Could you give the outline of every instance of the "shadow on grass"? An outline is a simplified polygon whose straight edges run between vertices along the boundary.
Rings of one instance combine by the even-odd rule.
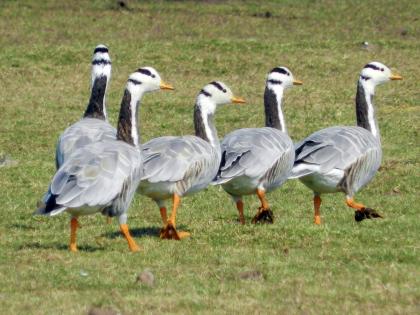
[[[154,236],[158,237],[160,232],[161,227],[147,227],[143,228],[138,228],[130,229],[130,232],[133,237],[137,237]],[[107,232],[101,236],[109,238],[113,239],[119,237],[123,236],[122,235],[120,231],[116,231],[112,232]]]
[[[33,249],[51,249],[69,251],[69,249],[68,245],[62,244],[50,244],[30,243],[32,244],[28,244],[22,245],[17,248],[18,250]],[[83,252],[91,252],[102,251],[106,248],[102,247],[95,247],[88,245],[84,245],[80,246],[77,246],[78,251]]]
[[[161,227],[146,227],[142,228],[138,228],[130,229],[131,236],[138,238],[149,236],[159,238]],[[120,231],[116,231],[112,232],[108,232],[101,235],[103,237],[109,238],[113,239],[118,237],[122,237],[122,235]],[[177,230],[182,230],[182,231],[186,230],[187,227],[184,225],[179,225],[181,226],[177,226]]]

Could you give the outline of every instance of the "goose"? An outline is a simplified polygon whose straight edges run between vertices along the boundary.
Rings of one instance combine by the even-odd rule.
[[[218,173],[212,184],[221,184],[223,188],[233,199],[238,210],[240,223],[245,225],[245,220],[243,210],[244,206],[242,196],[256,194],[261,202],[261,206],[252,221],[253,223],[262,222],[273,223],[273,216],[266,198],[266,193],[280,186],[286,181],[293,166],[295,152],[292,141],[288,135],[282,110],[282,101],[284,90],[295,85],[302,85],[301,81],[295,80],[290,70],[285,67],[276,67],[268,73],[264,95],[265,123],[266,127],[260,128],[246,128],[236,130],[225,136],[221,144],[222,159]]]
[[[379,62],[370,62],[363,67],[357,83],[356,110],[357,126],[336,126],[317,131],[306,138],[295,146],[296,157],[290,178],[299,178],[301,182],[313,191],[314,217],[314,224],[321,224],[320,209],[321,201],[320,194],[327,193],[343,192],[346,196],[346,205],[355,210],[355,221],[374,218],[381,218],[382,216],[374,210],[354,201],[354,195],[363,187],[371,181],[380,166],[382,155],[380,135],[373,102],[373,98],[376,86],[391,80],[402,80],[401,76],[392,73],[388,67]]]
[[[102,140],[109,139],[115,139],[117,131],[114,127],[109,124],[107,120],[106,101],[105,96],[111,76],[111,60],[109,55],[109,51],[107,46],[101,44],[95,47],[92,60],[91,83],[91,94],[90,99],[82,119],[67,128],[60,136],[56,148],[56,168],[58,169],[71,154],[76,150],[88,144]]]
[[[148,67],[138,69],[129,76],[121,103],[116,138],[93,142],[74,151],[57,171],[52,180],[42,206],[36,210],[35,214],[51,216],[67,211],[71,216],[71,222],[70,251],[77,252],[76,233],[79,216],[93,214],[99,212],[110,217],[114,216],[118,217],[121,231],[127,241],[131,251],[138,251],[139,247],[129,233],[127,222],[127,211],[139,182],[143,170],[138,131],[138,114],[141,97],[146,93],[161,89],[174,89],[171,85],[164,83],[155,69]]]
[[[177,137],[173,136],[166,136],[153,139],[144,144],[142,151],[144,159],[144,172],[137,192],[154,200],[159,207],[162,220],[164,226],[159,234],[162,239],[172,239],[179,240],[189,236],[189,233],[176,230],[176,214],[182,197],[201,190],[207,187],[217,173],[221,157],[219,141],[214,123],[214,117],[217,107],[229,103],[246,103],[242,98],[234,97],[229,87],[218,81],[213,81],[204,87],[197,96],[194,108],[194,117],[195,136],[190,135]],[[168,220],[167,217],[165,201],[172,198],[173,204],[171,215]]]

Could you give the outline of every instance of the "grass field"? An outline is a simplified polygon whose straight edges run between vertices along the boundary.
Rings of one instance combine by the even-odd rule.
[[[113,1],[0,1],[0,150],[17,164],[0,168],[1,205],[0,236],[0,314],[87,314],[92,307],[107,308],[126,314],[420,314],[419,128],[420,110],[420,3],[411,0],[391,1],[260,1],[128,1],[128,7],[121,8]],[[377,210],[386,218],[355,223],[353,211],[346,207],[343,194],[324,195],[322,213],[323,225],[313,226],[312,193],[298,181],[290,181],[268,196],[276,217],[275,225],[255,226],[249,223],[259,204],[255,197],[245,198],[246,226],[238,225],[236,208],[224,192],[216,186],[184,199],[178,215],[178,226],[193,233],[191,238],[180,242],[160,240],[157,236],[161,221],[155,203],[137,195],[129,210],[129,225],[142,252],[130,254],[115,222],[108,226],[100,215],[82,218],[78,237],[79,253],[68,253],[69,221],[66,215],[49,218],[31,215],[54,173],[54,154],[56,138],[66,127],[81,117],[89,97],[90,61],[93,48],[100,43],[108,44],[113,64],[113,74],[108,95],[108,108],[111,122],[115,125],[124,86],[129,74],[140,66],[152,65],[161,73],[163,79],[177,87],[175,92],[146,95],[142,103],[140,122],[143,142],[160,135],[193,134],[192,111],[195,96],[206,83],[216,79],[226,82],[237,95],[247,99],[248,105],[222,108],[217,114],[219,137],[236,128],[262,126],[264,122],[262,100],[265,75],[273,66],[286,65],[304,85],[286,92],[284,108],[290,135],[296,141],[323,127],[355,123],[354,100],[358,72],[369,60],[381,61],[403,76],[405,80],[378,87],[375,97],[384,152],[383,166],[373,181],[356,198]],[[156,278],[153,287],[137,282],[135,277],[146,269],[150,270]],[[362,41],[369,41],[369,49],[362,49]]]

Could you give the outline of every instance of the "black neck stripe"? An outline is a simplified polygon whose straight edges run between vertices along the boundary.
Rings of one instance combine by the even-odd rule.
[[[266,81],[272,84],[282,84],[282,81],[278,80],[268,79],[270,80]]]
[[[136,85],[140,85],[142,83],[140,81],[133,79],[129,78],[128,81],[129,82],[130,82]]]
[[[152,74],[150,70],[142,68],[139,68],[136,72],[142,73],[142,74],[150,76],[153,78],[157,77],[153,74]]]
[[[272,69],[270,73],[276,72],[282,74],[289,75],[291,75],[287,72],[288,71],[283,68],[275,67],[277,68]]]
[[[95,59],[92,61],[92,65],[109,65],[107,64],[111,65],[112,64],[110,60],[104,59]]]
[[[99,52],[103,53],[107,53],[109,52],[107,47],[97,47],[96,49],[95,47],[94,54],[95,54]]]
[[[211,97],[212,96],[211,93],[208,92],[203,89],[202,89],[199,94],[202,94],[208,97]]]
[[[214,81],[209,84],[211,84],[217,88],[221,91],[224,91],[222,92],[226,93],[226,89],[223,88],[221,84],[215,81]]]

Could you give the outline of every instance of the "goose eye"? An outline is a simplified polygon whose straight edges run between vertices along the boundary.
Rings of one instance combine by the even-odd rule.
[[[226,93],[227,92],[226,89],[223,89],[223,92]]]
[[[153,74],[152,75],[151,73],[151,77],[154,78],[157,76]]]

